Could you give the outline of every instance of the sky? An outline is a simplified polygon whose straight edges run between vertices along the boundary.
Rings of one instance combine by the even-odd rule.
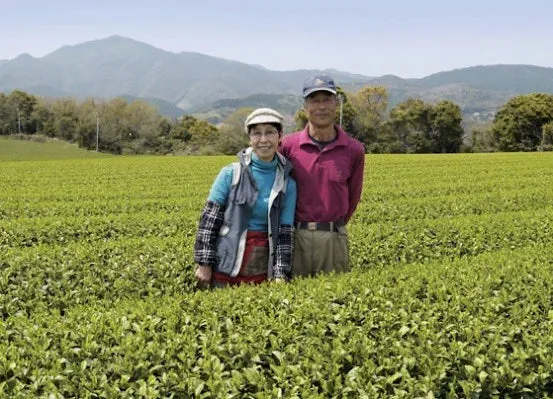
[[[506,64],[526,64],[553,67],[553,2],[549,0],[502,1],[492,0],[393,1],[355,0],[310,1],[294,0],[265,1],[261,0],[133,0],[51,1],[0,0],[0,59],[11,59],[23,53],[41,57],[65,45],[72,45],[116,35],[128,37],[173,52],[190,51],[262,66],[272,70],[322,69],[331,68],[373,77],[392,74],[405,78],[420,78],[437,72],[477,65]]]

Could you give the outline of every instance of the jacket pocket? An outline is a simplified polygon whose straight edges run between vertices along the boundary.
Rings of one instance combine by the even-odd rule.
[[[232,247],[229,239],[226,235],[222,235],[217,238],[216,246],[217,266],[217,271],[224,274],[230,275],[232,271],[232,267],[231,260],[233,248]]]

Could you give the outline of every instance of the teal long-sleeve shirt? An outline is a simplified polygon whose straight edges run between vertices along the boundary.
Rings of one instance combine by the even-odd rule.
[[[278,161],[276,156],[271,162],[266,162],[259,159],[257,155],[253,152],[250,168],[258,188],[258,196],[248,223],[248,230],[253,231],[268,231],[268,202],[271,191],[276,175],[276,170]],[[232,165],[228,165],[221,170],[213,184],[209,195],[208,200],[215,202],[222,206],[226,206],[228,196],[231,188],[233,173],[233,169]],[[284,224],[293,225],[297,193],[295,181],[289,177],[280,217],[280,225]]]

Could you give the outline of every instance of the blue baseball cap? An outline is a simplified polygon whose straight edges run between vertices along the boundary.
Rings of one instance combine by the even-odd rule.
[[[303,98],[305,98],[311,94],[317,91],[326,91],[336,95],[337,91],[336,86],[332,77],[324,74],[315,75],[305,80],[303,86]]]

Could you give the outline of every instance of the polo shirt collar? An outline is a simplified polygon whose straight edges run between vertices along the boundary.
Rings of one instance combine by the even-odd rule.
[[[325,146],[324,150],[339,146],[348,146],[347,134],[342,128],[336,125],[334,127],[337,133],[337,139]],[[309,145],[318,146],[314,143],[309,135],[308,130],[309,125],[307,125],[302,132],[301,130],[299,141],[300,146],[305,145]]]

